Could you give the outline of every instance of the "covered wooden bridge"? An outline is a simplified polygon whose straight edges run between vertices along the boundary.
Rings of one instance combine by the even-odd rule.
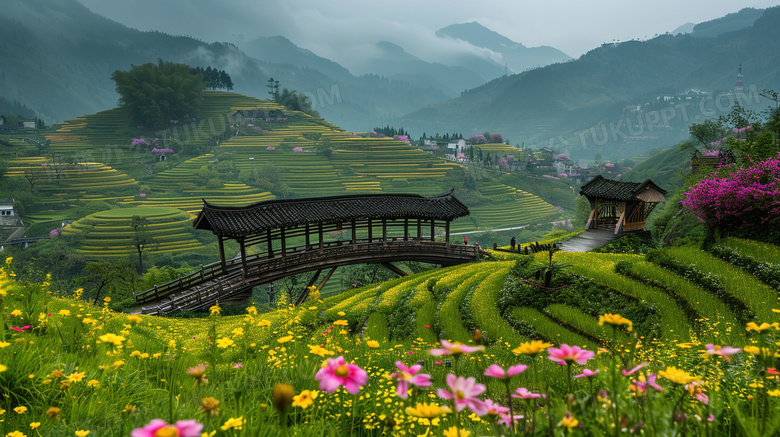
[[[203,267],[197,272],[135,295],[136,302],[143,304],[143,313],[160,314],[186,310],[199,310],[207,308],[215,303],[249,296],[253,287],[292,275],[313,271],[317,271],[311,286],[323,270],[329,270],[328,278],[338,266],[365,263],[382,263],[392,268],[389,263],[399,261],[417,261],[443,265],[452,265],[476,260],[479,255],[477,247],[449,244],[450,222],[469,213],[468,208],[455,198],[451,192],[429,198],[416,195],[354,195],[259,202],[245,207],[223,207],[205,203],[194,223],[194,228],[213,232],[218,238],[220,261]],[[235,240],[239,247],[238,256],[228,259],[225,254],[225,240]]]
[[[581,187],[580,195],[584,195],[590,203],[591,212],[586,225],[586,230],[595,229],[608,229],[616,235],[625,232],[645,230],[646,218],[658,203],[665,200],[666,191],[648,179],[641,183],[610,180],[599,175]]]

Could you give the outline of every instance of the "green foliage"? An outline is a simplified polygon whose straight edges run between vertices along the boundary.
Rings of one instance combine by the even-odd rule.
[[[599,253],[609,253],[642,254],[646,253],[656,247],[648,236],[642,234],[630,233],[615,240],[611,241],[605,245],[593,249],[592,252]]]
[[[182,120],[187,116],[193,117],[199,114],[202,103],[202,92],[204,88],[203,77],[192,73],[187,65],[165,62],[160,59],[157,64],[148,63],[140,66],[132,66],[131,70],[127,72],[118,70],[113,73],[111,78],[116,82],[116,90],[120,97],[119,104],[128,110],[133,120],[140,125],[161,129],[169,126],[172,120]]]

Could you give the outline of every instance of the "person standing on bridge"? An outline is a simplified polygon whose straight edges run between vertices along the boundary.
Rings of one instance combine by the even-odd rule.
[[[510,243],[511,245],[511,250],[515,251],[516,241],[516,240],[514,236],[511,239]]]
[[[467,245],[468,243],[468,237],[466,236],[464,236],[464,245]]]

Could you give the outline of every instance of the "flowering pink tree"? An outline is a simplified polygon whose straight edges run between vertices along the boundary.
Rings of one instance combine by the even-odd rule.
[[[780,188],[777,184],[780,179],[780,159],[775,158],[756,163],[749,167],[742,168],[725,176],[712,175],[709,179],[702,180],[685,194],[685,199],[681,203],[685,205],[696,215],[706,220],[710,225],[723,229],[732,226],[751,226],[777,223],[780,218]]]
[[[485,144],[487,141],[484,135],[473,135],[469,137],[471,144]]]

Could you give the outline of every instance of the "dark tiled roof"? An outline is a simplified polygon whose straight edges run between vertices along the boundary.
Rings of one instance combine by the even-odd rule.
[[[604,178],[599,174],[592,180],[581,187],[580,195],[584,195],[588,198],[596,198],[605,200],[628,201],[632,199],[648,187],[652,188],[664,195],[667,193],[649,179],[643,182],[631,182],[617,181]]]
[[[212,205],[204,201],[204,207],[192,225],[197,229],[209,230],[218,235],[231,238],[239,238],[262,233],[269,229],[297,226],[309,223],[331,223],[362,219],[386,219],[417,218],[441,220],[452,220],[469,214],[468,208],[454,197],[450,191],[434,197],[425,197],[417,195],[398,195],[380,194],[352,195],[296,199],[274,200],[257,203],[243,207],[227,207]]]

